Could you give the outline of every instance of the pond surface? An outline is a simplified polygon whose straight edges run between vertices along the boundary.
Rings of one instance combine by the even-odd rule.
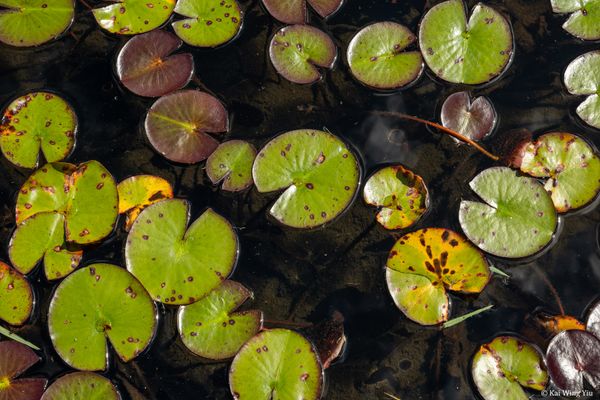
[[[453,317],[488,304],[497,305],[492,311],[442,332],[413,324],[395,307],[385,285],[384,262],[395,238],[374,222],[375,211],[358,199],[348,212],[324,229],[306,232],[285,229],[267,219],[265,211],[275,196],[259,195],[255,190],[239,195],[224,194],[211,185],[201,165],[185,166],[171,164],[152,150],[140,128],[145,111],[153,102],[125,91],[115,80],[113,68],[116,51],[126,40],[103,34],[81,2],[71,34],[41,48],[28,50],[0,48],[0,103],[26,91],[44,88],[60,92],[74,104],[80,120],[78,142],[69,162],[100,160],[119,181],[135,174],[154,174],[166,178],[175,186],[176,196],[192,200],[194,219],[207,207],[212,207],[235,223],[241,240],[241,256],[233,278],[254,290],[255,300],[248,306],[264,310],[267,320],[317,322],[337,311],[344,316],[348,344],[345,358],[326,371],[326,400],[384,399],[387,392],[404,399],[473,399],[468,363],[478,345],[501,332],[516,332],[544,344],[527,322],[534,309],[560,312],[547,280],[554,285],[567,313],[581,317],[600,291],[600,255],[597,236],[600,213],[597,208],[563,218],[560,237],[551,249],[531,262],[514,264],[495,259],[495,265],[513,275],[508,282],[496,276],[479,297],[452,295]],[[351,142],[362,156],[364,175],[382,165],[399,161],[423,177],[431,189],[432,211],[415,227],[438,226],[460,230],[457,217],[460,198],[472,196],[467,182],[491,163],[477,152],[416,124],[369,115],[370,110],[398,111],[436,120],[443,98],[459,88],[436,81],[427,73],[407,91],[379,96],[353,80],[341,55],[335,70],[327,73],[324,80],[312,86],[297,86],[276,76],[265,50],[277,26],[256,1],[241,1],[247,13],[241,35],[231,44],[216,50],[193,50],[199,81],[224,101],[233,116],[230,138],[243,138],[260,147],[277,133],[299,128],[326,128]],[[561,82],[562,71],[573,58],[598,46],[573,40],[561,27],[564,17],[552,15],[549,0],[507,0],[488,2],[511,17],[516,39],[516,55],[504,78],[474,92],[490,96],[500,116],[500,127],[487,144],[491,147],[512,128],[528,128],[537,133],[560,130],[578,133],[600,146],[600,132],[583,127],[573,111],[580,100],[566,94]],[[149,399],[229,399],[226,363],[207,363],[185,349],[176,335],[175,308],[160,306],[160,332],[150,350],[128,365],[112,358],[108,375],[126,392],[132,383]],[[331,33],[342,50],[357,30],[370,22],[392,19],[415,31],[424,9],[438,1],[348,0],[342,10],[325,24],[315,18],[313,23]],[[31,372],[55,378],[68,370],[54,351],[48,337],[46,315],[52,288],[39,268],[31,277],[36,286],[37,304],[31,323],[16,332],[43,346],[44,361]],[[14,203],[17,190],[29,174],[1,158],[0,189],[0,258],[7,260],[7,247],[14,225]],[[83,265],[103,260],[123,265],[123,224],[106,242],[85,253]]]

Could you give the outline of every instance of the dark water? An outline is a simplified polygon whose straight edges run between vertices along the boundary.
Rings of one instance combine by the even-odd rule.
[[[43,88],[58,91],[74,103],[80,120],[77,148],[68,161],[99,160],[120,180],[135,174],[156,174],[171,181],[177,196],[192,199],[194,219],[208,205],[229,218],[236,225],[241,241],[241,257],[233,278],[254,289],[255,300],[249,307],[263,309],[268,319],[315,323],[337,311],[343,313],[349,343],[345,360],[326,371],[326,398],[334,400],[385,399],[384,391],[406,399],[474,399],[469,379],[469,359],[479,344],[502,331],[523,334],[543,347],[544,342],[525,321],[536,308],[558,314],[558,308],[545,279],[553,283],[567,313],[580,317],[600,292],[600,255],[597,236],[600,213],[597,209],[564,218],[561,236],[550,250],[532,262],[517,264],[495,263],[513,276],[508,282],[496,276],[483,293],[476,297],[452,296],[454,316],[488,304],[496,304],[494,310],[443,332],[411,323],[394,307],[385,285],[383,264],[394,241],[392,235],[373,223],[375,211],[357,200],[350,210],[332,225],[314,232],[289,231],[269,222],[264,213],[274,196],[259,195],[255,190],[239,195],[223,194],[209,184],[201,165],[185,167],[171,164],[153,152],[139,128],[145,111],[153,102],[124,91],[114,80],[112,69],[116,50],[125,40],[103,34],[85,7],[79,5],[77,18],[69,36],[35,50],[0,49],[0,103],[5,103],[18,93]],[[326,128],[352,142],[363,157],[366,174],[382,164],[400,161],[423,177],[431,189],[432,210],[419,226],[440,226],[459,229],[457,218],[460,198],[471,196],[467,182],[490,163],[483,156],[419,125],[371,116],[369,110],[394,110],[434,119],[441,101],[458,87],[434,81],[428,74],[409,90],[390,95],[376,95],[351,79],[342,55],[335,70],[314,86],[297,86],[277,77],[268,60],[264,49],[277,26],[256,1],[241,1],[247,12],[243,32],[234,43],[216,50],[185,49],[194,53],[198,78],[225,102],[234,118],[230,138],[244,138],[260,146],[277,133],[303,127]],[[566,95],[560,79],[565,66],[576,56],[599,46],[571,39],[560,27],[564,17],[551,15],[549,0],[507,0],[489,2],[510,16],[516,36],[516,56],[504,78],[474,92],[491,97],[501,121],[495,139],[502,138],[510,128],[529,128],[537,134],[558,129],[581,134],[599,146],[600,132],[583,127],[573,112],[579,99]],[[150,350],[129,365],[113,359],[108,374],[125,394],[130,383],[150,399],[230,399],[227,382],[228,363],[209,363],[190,354],[176,337],[175,309],[161,306],[160,332]],[[346,6],[325,24],[314,18],[315,24],[330,32],[343,50],[357,29],[371,22],[392,19],[415,30],[424,9],[437,2],[390,0],[348,0]],[[39,268],[30,278],[35,281],[38,299],[32,323],[15,331],[44,346],[44,361],[31,371],[54,379],[68,370],[50,346],[46,326],[46,314],[53,285],[46,282]],[[1,159],[0,198],[0,258],[7,259],[6,249],[14,224],[14,202],[17,190],[29,174]],[[86,252],[83,264],[102,260],[121,264],[124,234],[121,227],[104,243]]]

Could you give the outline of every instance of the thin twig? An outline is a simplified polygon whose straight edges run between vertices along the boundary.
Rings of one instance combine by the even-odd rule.
[[[552,294],[559,309],[561,315],[563,316],[565,315],[565,311],[563,305],[561,301],[558,293],[556,289],[550,281],[547,276],[537,265],[533,264],[532,266],[535,272],[537,273],[547,286]]]

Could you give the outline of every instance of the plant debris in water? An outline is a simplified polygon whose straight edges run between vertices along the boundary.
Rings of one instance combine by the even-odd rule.
[[[173,190],[170,183],[161,177],[149,175],[136,175],[128,178],[120,182],[117,186],[119,201],[119,214],[126,214],[125,228],[128,232],[132,225],[142,210],[148,206],[164,199],[168,199],[173,197]]]
[[[332,15],[342,7],[344,0],[262,0],[263,4],[269,13],[276,19],[284,23],[291,24],[304,24],[308,22],[308,4],[321,18],[326,18]]]
[[[600,39],[600,0],[551,0],[552,9],[555,13],[564,14],[570,14],[563,26],[565,30],[574,36],[584,40],[596,40]]]
[[[40,361],[40,357],[35,352],[25,345],[10,340],[0,342],[0,400],[39,400],[47,384],[47,380],[43,378],[20,378],[21,375],[34,365]]]
[[[213,152],[206,162],[206,173],[213,184],[217,184],[221,183],[222,190],[233,192],[237,192],[247,189],[253,184],[252,171],[252,166],[257,153],[256,148],[251,144],[242,140],[232,140],[223,143]]]
[[[481,141],[491,134],[495,129],[497,122],[497,114],[490,100],[486,97],[482,96],[471,99],[469,92],[464,91],[454,93],[446,98],[442,106],[441,115],[441,119],[442,125],[459,133],[475,141]]]
[[[111,381],[103,376],[92,372],[74,372],[61,377],[52,383],[44,393],[40,400],[74,400],[79,399],[84,400],[122,400],[118,391]]]
[[[100,27],[111,33],[126,35],[134,35],[151,31],[163,25],[170,17],[176,4],[176,0],[109,0],[113,3],[102,7],[93,9],[93,14]]]
[[[593,127],[600,129],[600,51],[593,51],[584,54],[574,59],[568,66],[564,73],[564,83],[569,93],[580,96],[588,96],[576,109],[577,114],[584,122]]]
[[[12,325],[22,325],[27,322],[32,312],[34,299],[31,286],[27,279],[7,264],[0,261],[0,320],[4,321]],[[3,376],[0,373],[0,378]]]

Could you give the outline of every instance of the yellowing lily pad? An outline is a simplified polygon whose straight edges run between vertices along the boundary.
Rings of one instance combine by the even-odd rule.
[[[45,378],[19,378],[25,371],[40,361],[40,357],[28,347],[20,343],[8,340],[0,342],[0,400],[40,400],[47,382]]]
[[[126,35],[133,35],[151,31],[163,25],[170,17],[176,4],[176,0],[111,0],[112,4],[99,8],[93,9],[93,14],[99,26],[111,33]]]
[[[584,40],[596,40],[600,39],[600,0],[551,0],[552,8],[555,13],[564,14],[570,14],[563,26],[563,28],[572,35]]]
[[[166,180],[157,176],[147,175],[137,175],[124,180],[117,185],[119,200],[119,214],[126,214],[126,229],[128,232],[137,217],[144,208],[159,201],[173,197],[173,190],[170,183]]]
[[[110,380],[101,375],[90,372],[74,372],[60,377],[46,390],[40,400],[68,400],[72,399],[99,400],[121,400],[120,394]]]
[[[6,264],[0,261],[0,320],[4,321],[12,325],[22,325],[26,323],[30,316],[33,308],[33,294],[31,286],[25,277]],[[0,378],[3,376],[0,373]]]
[[[221,188],[226,191],[230,191],[235,192],[244,190],[251,186],[253,182],[252,173],[252,166],[257,153],[256,148],[251,144],[245,141],[239,140],[233,140],[222,143],[206,161],[206,171],[209,178],[214,185],[222,182]]]
[[[564,81],[567,89],[572,95],[588,96],[577,108],[576,112],[581,119],[590,126],[600,129],[600,51],[593,51],[584,54],[574,59],[568,66],[564,74]]]

